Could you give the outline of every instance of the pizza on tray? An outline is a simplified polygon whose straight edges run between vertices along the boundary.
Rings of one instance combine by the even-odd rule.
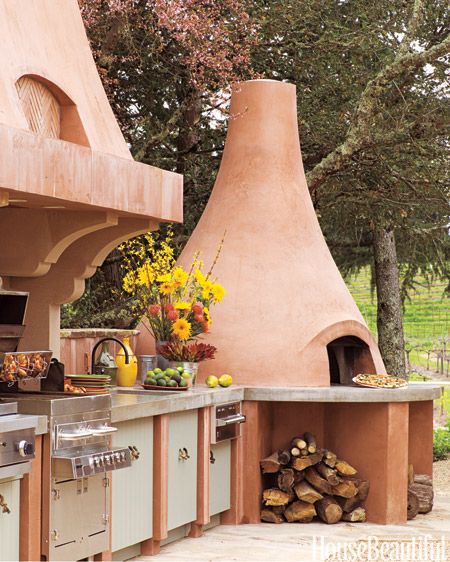
[[[380,374],[359,374],[352,379],[356,384],[362,386],[372,388],[399,388],[406,387],[408,383],[404,379],[397,377],[388,375]]]

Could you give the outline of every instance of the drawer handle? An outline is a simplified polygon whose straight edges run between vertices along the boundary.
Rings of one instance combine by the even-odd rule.
[[[178,460],[182,460],[184,461],[190,458],[190,456],[187,449],[185,448],[180,448],[179,451],[178,456]]]
[[[6,514],[10,514],[11,512],[11,511],[6,502],[3,496],[4,495],[0,495],[0,506],[2,509],[2,513]]]
[[[136,446],[132,445],[128,446],[129,449],[131,454],[131,460],[135,460],[139,459],[140,455],[140,453]]]
[[[213,464],[217,461],[216,460],[214,456],[212,449],[210,452],[210,463]]]
[[[233,424],[237,424],[244,423],[246,420],[246,416],[242,414],[238,414],[236,415],[230,416],[226,418],[217,418],[216,421],[216,426],[221,427],[221,426],[225,426]]]

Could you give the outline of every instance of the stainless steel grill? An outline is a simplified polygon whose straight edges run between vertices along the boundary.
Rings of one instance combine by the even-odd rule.
[[[118,430],[111,425],[111,395],[96,396],[27,394],[18,396],[19,411],[34,414],[48,415],[49,431],[44,443],[44,460],[42,542],[42,551],[47,560],[81,560],[108,549],[110,528],[110,472],[130,466],[133,459],[138,457],[138,453],[132,446],[112,447],[112,435]]]

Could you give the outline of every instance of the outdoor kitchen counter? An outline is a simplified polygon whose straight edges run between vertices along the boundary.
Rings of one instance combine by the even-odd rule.
[[[229,388],[209,388],[204,385],[199,385],[188,391],[178,392],[161,391],[161,394],[151,394],[152,391],[148,391],[135,389],[127,390],[120,389],[112,393],[112,423],[116,423],[141,418],[207,407],[228,402],[244,400],[244,387],[235,385]]]
[[[406,388],[394,389],[377,389],[352,386],[335,385],[328,387],[278,387],[256,386],[245,386],[244,400],[252,401],[298,402],[356,403],[411,402],[433,400],[440,397],[441,393],[440,385],[423,383],[410,383]]]
[[[128,390],[120,389],[112,394],[112,422],[116,423],[129,420],[205,407],[234,401],[307,402],[350,403],[403,402],[429,401],[440,397],[440,386],[420,383],[410,383],[407,388],[399,389],[376,389],[348,386],[314,387],[280,387],[258,386],[242,386],[234,385],[228,388],[209,388],[204,385],[199,385],[188,391],[171,393],[164,391],[157,395],[144,390],[132,389]]]

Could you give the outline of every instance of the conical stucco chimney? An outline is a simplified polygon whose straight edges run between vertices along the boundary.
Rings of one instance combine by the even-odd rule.
[[[226,231],[222,252],[213,274],[226,287],[227,294],[223,301],[212,310],[213,322],[206,340],[218,347],[217,359],[201,365],[200,375],[230,373],[238,383],[271,385],[326,386],[330,385],[330,370],[327,344],[340,338],[349,337],[360,342],[367,351],[359,363],[359,368],[385,370],[377,347],[333,260],[322,234],[307,187],[303,167],[298,134],[295,85],[267,80],[255,80],[236,85],[232,96],[228,134],[219,173],[208,204],[179,261],[185,266],[189,265],[195,252],[200,251],[206,270],[213,261],[222,237]]]

